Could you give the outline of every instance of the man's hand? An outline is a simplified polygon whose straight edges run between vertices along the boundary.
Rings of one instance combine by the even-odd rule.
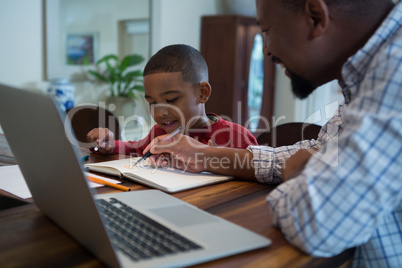
[[[144,152],[150,150],[153,155],[149,158],[150,164],[153,164],[159,167],[164,167],[168,166],[195,173],[203,172],[205,167],[203,154],[201,151],[202,148],[207,148],[208,146],[199,142],[196,140],[186,135],[179,134],[163,142],[162,140],[169,135],[164,135],[156,137],[144,150]]]
[[[205,171],[216,174],[227,175],[239,178],[255,181],[254,168],[252,163],[253,159],[251,152],[245,149],[239,149],[216,146],[212,146],[212,142],[208,145],[201,143],[194,139],[185,135],[179,134],[168,140],[162,141],[167,135],[160,136],[154,139],[144,150],[144,152],[150,150],[153,155],[150,158],[150,163],[160,167],[164,167],[168,166],[195,173],[199,173]]]
[[[288,159],[286,160],[282,166],[282,175],[283,181],[286,181],[296,176],[304,169],[305,165],[309,159],[317,149],[313,148],[309,148],[307,149],[301,149],[298,151]]]

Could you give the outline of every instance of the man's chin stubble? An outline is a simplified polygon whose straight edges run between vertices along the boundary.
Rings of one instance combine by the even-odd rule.
[[[301,100],[302,100],[308,97],[316,88],[317,87],[312,86],[311,83],[295,74],[289,71],[291,78],[292,92],[294,96]]]

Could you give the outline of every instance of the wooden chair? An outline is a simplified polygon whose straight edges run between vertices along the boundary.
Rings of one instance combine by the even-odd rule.
[[[86,137],[88,132],[93,129],[101,127],[104,128],[108,128],[115,133],[115,139],[121,139],[121,131],[118,120],[110,111],[104,108],[100,107],[96,105],[84,104],[86,105],[79,105],[72,108],[67,111],[67,115],[70,119],[72,128],[78,141],[78,142],[86,144],[88,143]]]
[[[271,131],[265,132],[258,136],[257,141],[259,145],[264,145],[273,147],[277,147],[289,145],[292,145],[299,141],[313,139],[317,139],[318,134],[321,128],[321,126],[314,124],[302,123],[296,122],[291,123],[287,123],[274,127]]]

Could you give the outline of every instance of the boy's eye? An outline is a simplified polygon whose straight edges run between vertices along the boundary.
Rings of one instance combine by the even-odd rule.
[[[178,100],[179,97],[176,97],[176,98],[168,100],[165,101],[168,103],[173,103]]]

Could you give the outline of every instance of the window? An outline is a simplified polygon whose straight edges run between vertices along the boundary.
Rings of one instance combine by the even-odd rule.
[[[251,132],[255,132],[258,126],[259,122],[259,117],[261,113],[262,102],[263,98],[264,66],[263,43],[261,35],[257,34],[254,39],[254,43],[251,55],[248,86],[248,108],[249,112],[250,124],[249,128]]]

